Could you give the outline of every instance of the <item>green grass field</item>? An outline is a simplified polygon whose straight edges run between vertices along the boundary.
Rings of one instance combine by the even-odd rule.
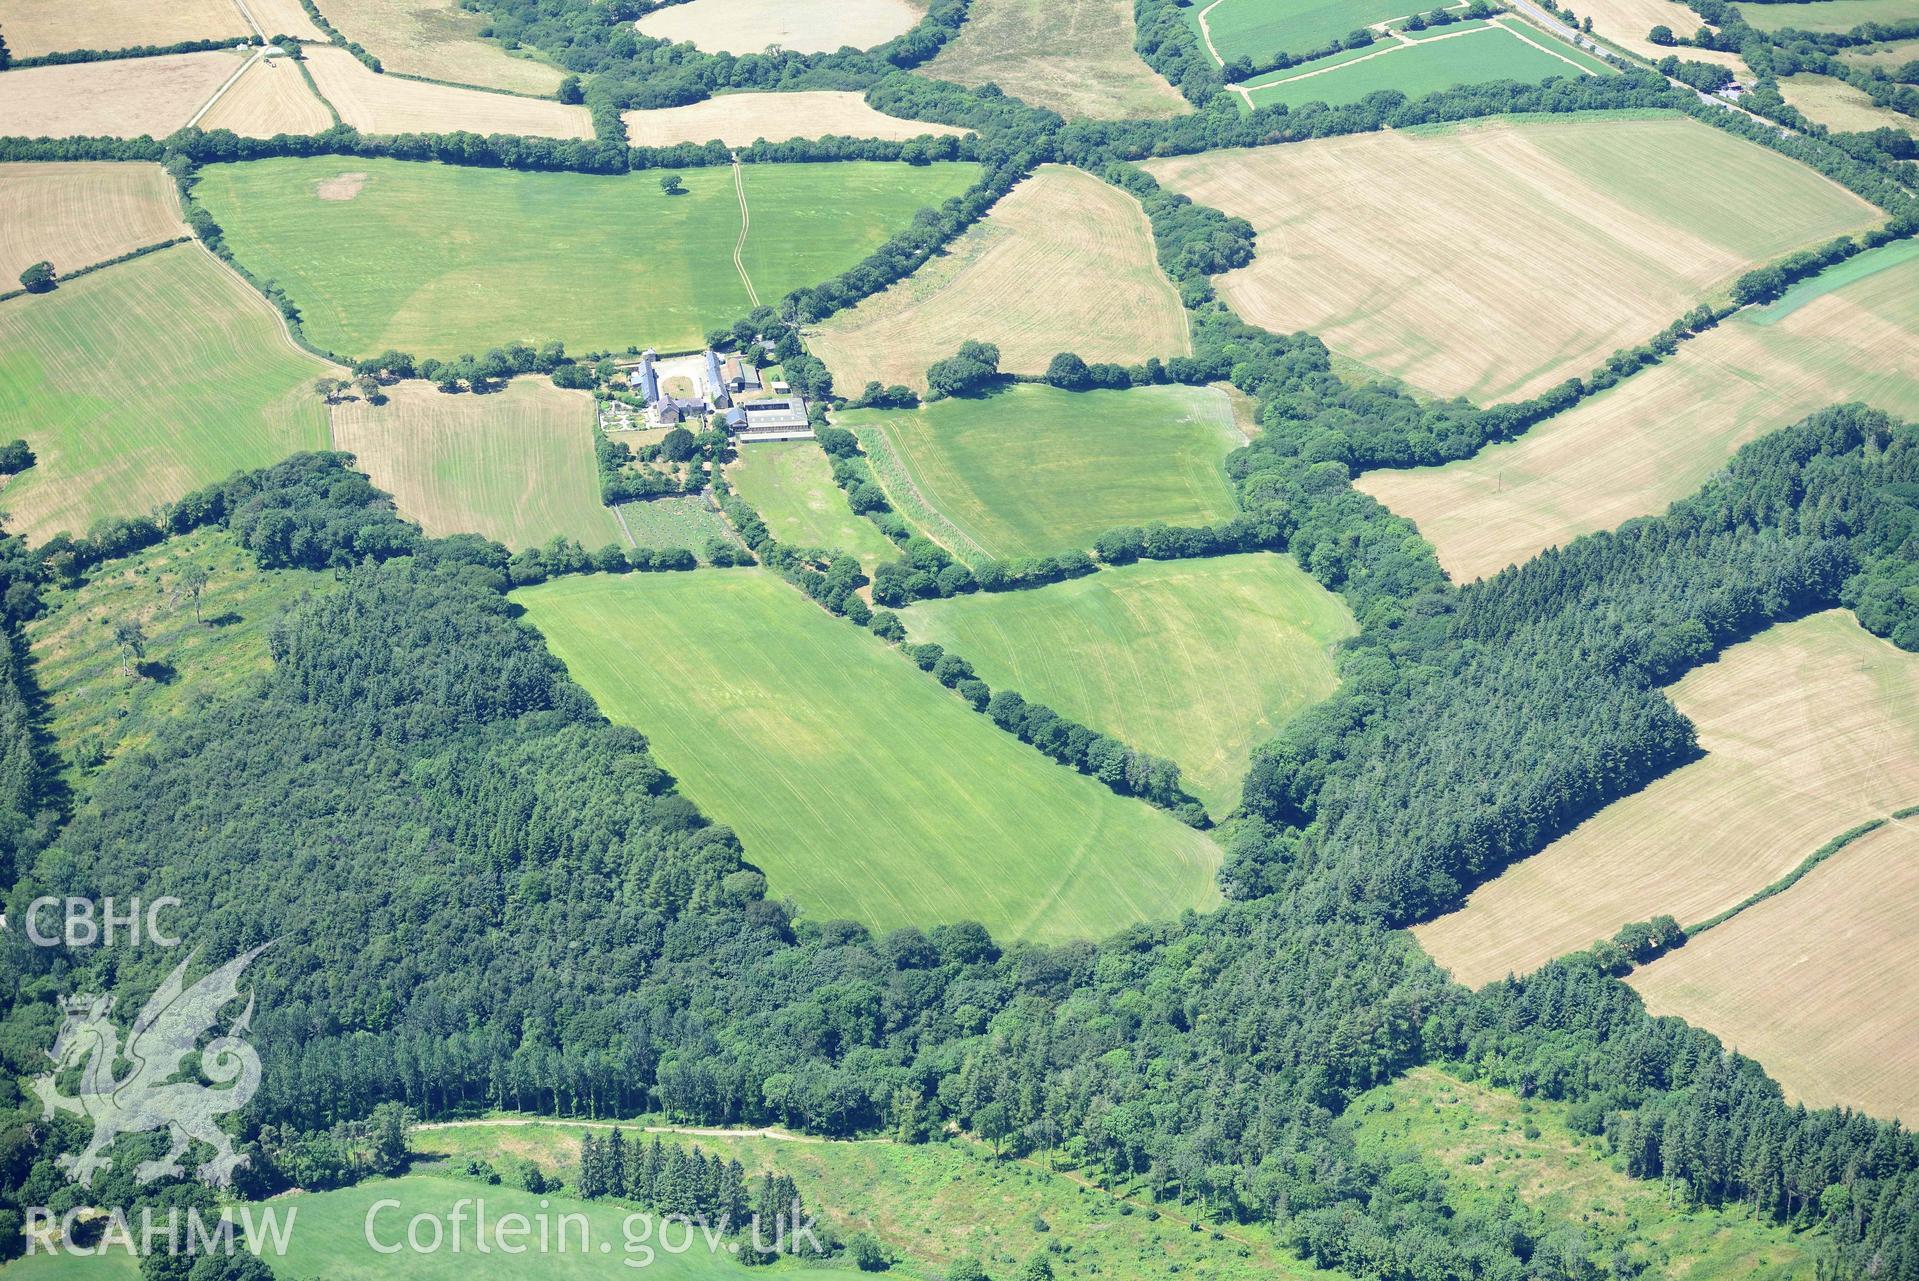
[[[658,758],[706,814],[738,831],[749,859],[766,871],[774,894],[793,897],[811,918],[854,918],[879,928],[975,919],[1004,939],[1102,936],[1124,925],[1216,903],[1217,846],[1167,815],[1063,768],[994,727],[876,638],[828,615],[768,571],[738,570],[680,574],[571,577],[514,594],[551,647],[610,717],[646,733]]]
[[[38,464],[7,483],[0,504],[10,513],[7,528],[39,542],[62,529],[79,535],[101,517],[140,515],[239,470],[265,466],[299,450],[327,448],[326,410],[311,383],[329,367],[291,347],[266,302],[196,246],[182,245],[86,276],[43,296],[28,296],[0,304],[0,439],[27,438]]]
[[[1741,3],[1733,5],[1754,28],[1767,31],[1791,28],[1813,32],[1845,32],[1861,24],[1869,22],[1895,24],[1912,21],[1916,16],[1912,0],[1805,0],[1799,3]]]
[[[895,506],[964,559],[1005,558],[1090,547],[1096,536],[1116,526],[1158,520],[1177,525],[1206,523],[1231,518],[1237,510],[1220,464],[1240,442],[1228,399],[1216,389],[1170,386],[1076,393],[1021,383],[989,397],[936,401],[910,411],[854,411],[836,416],[840,425],[854,429]]]
[[[526,172],[354,158],[276,159],[205,167],[195,194],[224,229],[235,257],[259,277],[276,280],[299,304],[308,338],[327,350],[365,356],[393,346],[420,356],[453,357],[515,340],[562,340],[573,351],[697,348],[705,331],[743,315],[752,305],[732,258],[742,227],[734,176],[727,167],[684,170],[685,194],[665,197],[656,172],[614,176]],[[749,165],[743,179],[752,218],[742,257],[762,302],[847,269],[909,223],[915,212],[963,192],[979,171],[971,164],[854,163]]]
[[[706,500],[697,496],[673,496],[623,504],[617,510],[621,532],[629,537],[633,546],[652,548],[686,548],[704,559],[706,543],[717,537],[735,545],[743,545],[721,515],[706,504]]]
[[[1358,29],[1408,15],[1417,7],[1408,0],[1309,0],[1304,4],[1277,5],[1271,0],[1196,0],[1182,12],[1195,32],[1202,35],[1201,48],[1207,48],[1205,36],[1210,35],[1211,51],[1226,63],[1245,56],[1258,64],[1281,52],[1297,54],[1322,48]]]
[[[759,513],[779,541],[799,546],[832,548],[852,553],[868,565],[897,556],[892,544],[869,519],[853,514],[843,491],[834,483],[829,460],[816,442],[806,440],[755,444],[743,448],[737,461],[727,468],[727,477],[741,497]]]
[[[1076,720],[1179,763],[1188,789],[1217,817],[1235,807],[1252,748],[1296,712],[1330,694],[1337,684],[1330,650],[1356,628],[1348,609],[1283,555],[1253,554],[1190,561],[1143,562],[1037,590],[925,602],[902,612],[913,640],[934,640],[969,659],[990,686],[1012,688]]]
[[[1522,36],[1497,22],[1431,32],[1413,43],[1377,44],[1358,54],[1350,51],[1279,72],[1248,88],[1250,99],[1256,107],[1282,103],[1292,108],[1314,100],[1342,106],[1381,90],[1397,90],[1415,99],[1444,89],[1499,80],[1533,83],[1552,77],[1575,77],[1585,73],[1609,74],[1610,69],[1592,57],[1534,31]]]

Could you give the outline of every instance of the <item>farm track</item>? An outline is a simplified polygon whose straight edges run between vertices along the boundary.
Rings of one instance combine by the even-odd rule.
[[[742,255],[750,230],[750,210],[744,189],[742,165],[736,153],[733,158],[733,178],[741,216],[741,226],[733,251],[732,258],[752,305],[756,308],[762,304],[744,265]]]

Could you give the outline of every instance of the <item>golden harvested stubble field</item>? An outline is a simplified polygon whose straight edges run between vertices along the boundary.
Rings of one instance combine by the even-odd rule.
[[[162,138],[182,127],[243,64],[244,54],[226,50],[59,65],[9,70],[0,76],[0,135],[35,137],[97,136]]]
[[[281,134],[308,134],[322,132],[333,124],[332,117],[308,84],[299,67],[286,57],[275,57],[256,60],[217,100],[198,123],[203,130],[227,129],[242,136],[266,138]]]
[[[995,83],[1014,96],[1073,118],[1110,119],[1168,117],[1190,110],[1183,96],[1141,59],[1134,47],[1136,31],[1131,0],[973,0],[965,25],[924,70],[933,77],[972,86]]]
[[[320,90],[347,123],[362,131],[379,134],[460,131],[587,139],[592,136],[590,115],[585,107],[545,100],[421,82],[372,72],[343,48],[311,47],[306,50],[308,65]]]
[[[134,249],[187,234],[173,182],[158,164],[90,160],[86,162],[31,162],[0,164],[0,279],[10,284],[24,268],[40,260],[52,261],[56,272],[69,271],[118,256]]]
[[[966,129],[890,116],[868,106],[862,94],[848,91],[803,91],[787,93],[745,93],[727,94],[683,106],[626,112],[623,116],[629,142],[635,146],[669,146],[686,142],[703,143],[717,138],[731,146],[747,146],[758,140],[777,142],[798,138],[838,136],[903,140],[925,135],[963,135]]]

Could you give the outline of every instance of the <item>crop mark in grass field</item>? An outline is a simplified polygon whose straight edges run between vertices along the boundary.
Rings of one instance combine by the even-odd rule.
[[[1135,48],[1136,31],[1132,0],[972,0],[964,25],[924,70],[929,76],[975,87],[992,82],[1019,99],[1057,111],[1069,118],[1111,119],[1161,118],[1189,111],[1185,98],[1142,60]]]
[[[913,275],[831,318],[809,333],[808,344],[850,394],[870,380],[925,389],[925,369],[969,340],[990,341],[1001,348],[1001,367],[1011,373],[1042,373],[1055,353],[1070,349],[1088,361],[1130,363],[1191,353],[1190,331],[1179,296],[1158,265],[1149,222],[1135,197],[1085,172],[1065,166],[1045,165],[1015,187],[982,220]]]
[[[587,393],[556,388],[545,378],[521,378],[494,393],[447,395],[423,381],[405,381],[388,389],[389,403],[375,406],[357,399],[345,399],[331,409],[334,446],[355,453],[360,468],[394,497],[402,513],[434,537],[466,532],[478,533],[520,550],[566,536],[590,550],[625,541],[611,512],[601,504],[594,454],[593,403]]]
[[[79,162],[33,162],[0,164],[0,281],[12,282],[27,265],[50,259],[57,272],[66,272],[186,234],[173,182],[159,165],[133,162],[87,161]]]
[[[687,142],[704,143],[715,139],[740,148],[762,139],[771,142],[834,136],[904,140],[926,135],[961,136],[971,131],[958,127],[888,115],[869,106],[861,94],[848,91],[736,92],[681,106],[624,112],[628,141],[634,146],[669,146]]]
[[[1137,563],[1042,589],[923,602],[901,614],[913,641],[935,641],[968,659],[991,687],[1015,689],[1081,723],[1180,764],[1185,785],[1218,817],[1236,806],[1252,748],[1295,714],[1330,694],[1338,684],[1332,656],[1337,643],[1357,630],[1349,610],[1286,556],[1262,553],[1195,560]]]
[[[477,33],[487,24],[478,13],[465,11],[450,0],[327,0],[323,10],[330,23],[350,40],[357,41],[378,57],[386,71],[533,95],[552,95],[564,78],[565,71],[527,56],[515,56]]]
[[[1697,489],[1744,444],[1829,404],[1857,399],[1904,417],[1919,416],[1919,372],[1910,356],[1919,344],[1919,243],[1904,240],[1867,252],[1797,286],[1767,308],[1746,311],[1684,345],[1676,356],[1534,428],[1517,441],[1492,445],[1472,458],[1434,468],[1369,471],[1355,485],[1418,525],[1455,581],[1480,578],[1586,533],[1616,527],[1631,517],[1653,514]]]
[[[1625,923],[1670,913],[1684,925],[1700,922],[1787,874],[1829,838],[1861,822],[1919,802],[1919,659],[1863,631],[1848,612],[1831,611],[1770,629],[1688,674],[1669,691],[1676,706],[1696,724],[1704,756],[1608,808],[1473,894],[1461,910],[1414,929],[1422,945],[1459,980],[1474,986],[1535,967],[1613,933]],[[1799,894],[1805,881],[1769,903]]]
[[[305,60],[322,95],[335,107],[345,122],[368,134],[463,131],[481,134],[501,133],[568,139],[591,139],[591,117],[586,107],[503,93],[431,83],[372,72],[346,49],[330,46],[307,46]]]
[[[1118,391],[1068,392],[1037,384],[1017,384],[983,398],[949,398],[906,411],[851,410],[836,419],[857,433],[893,503],[963,559],[1010,558],[1090,548],[1098,535],[1116,526],[1160,521],[1176,525],[1206,524],[1231,518],[1237,511],[1221,463],[1241,443],[1229,400],[1216,389],[1158,386]]]
[[[1350,51],[1298,66],[1245,87],[1243,93],[1254,107],[1278,103],[1295,107],[1314,100],[1342,106],[1384,89],[1398,90],[1415,99],[1440,90],[1501,79],[1535,84],[1549,78],[1612,73],[1605,64],[1542,33],[1528,34],[1521,25],[1492,22],[1459,25],[1412,40],[1396,40],[1356,54]]]
[[[80,49],[114,50],[146,45],[165,46],[191,41],[232,37],[237,41],[252,33],[232,0],[172,0],[159,4],[135,0],[8,0],[0,6],[0,28],[13,58],[27,58]]]
[[[244,55],[226,49],[163,56],[11,69],[0,75],[0,136],[95,136],[164,138],[184,125],[243,64]]]
[[[11,514],[9,528],[39,542],[62,529],[79,535],[101,517],[138,515],[239,470],[265,466],[299,450],[327,448],[326,412],[311,383],[333,367],[290,347],[269,304],[196,245],[181,245],[83,277],[45,295],[0,303],[0,440],[25,436],[39,461],[7,483],[0,502]]]
[[[225,89],[196,123],[204,130],[226,129],[245,137],[269,138],[279,134],[311,134],[325,131],[334,122],[325,105],[314,93],[298,65],[287,57],[257,58]]]
[[[1894,821],[1850,844],[1785,892],[1746,911],[1638,971],[1628,979],[1654,1014],[1674,1014],[1717,1034],[1729,1045],[1759,1060],[1793,1098],[1812,1107],[1845,1106],[1912,1124],[1919,1118],[1919,951],[1912,946],[1912,922],[1919,917],[1919,819]]]
[[[828,615],[770,572],[755,570],[566,578],[514,593],[555,653],[610,717],[646,734],[658,759],[702,811],[739,832],[748,859],[766,872],[774,894],[793,897],[812,919],[851,918],[878,929],[977,919],[1002,940],[1102,937],[1126,925],[1216,904],[1219,851],[1206,836],[1055,763],[993,726],[871,634]]]
[[[737,461],[727,467],[727,479],[746,502],[757,511],[779,541],[793,546],[834,548],[857,556],[868,566],[897,555],[892,543],[868,519],[854,514],[843,491],[834,483],[829,459],[814,440],[758,443],[742,448]]]
[[[275,279],[301,307],[307,338],[329,350],[366,356],[391,347],[445,359],[515,340],[562,340],[572,351],[697,348],[705,332],[748,311],[747,294],[730,257],[741,230],[739,198],[727,167],[687,170],[683,196],[663,196],[657,174],[601,175],[527,172],[360,158],[275,159],[203,168],[195,193],[222,227],[235,257],[259,277]],[[746,180],[755,215],[743,263],[762,296],[774,298],[845,271],[909,223],[916,211],[963,192],[977,177],[978,166],[955,162],[926,165],[851,163],[754,165]],[[328,185],[355,174],[350,196]]]
[[[1835,184],[1786,158],[1681,115],[1488,122],[1393,131],[1274,147],[1150,161],[1145,166],[1170,188],[1253,222],[1263,248],[1252,265],[1215,278],[1221,293],[1247,320],[1277,332],[1313,331],[1337,351],[1434,395],[1465,395],[1481,403],[1532,395],[1572,376],[1583,376],[1610,352],[1641,341],[1757,263],[1882,221],[1880,212]],[[1727,203],[1728,190],[1766,190],[1766,201]]]
[[[772,47],[799,53],[833,52],[845,46],[866,50],[888,42],[913,27],[926,12],[926,0],[689,0],[647,13],[634,23],[641,34],[676,43],[687,42],[709,53],[759,54]]]

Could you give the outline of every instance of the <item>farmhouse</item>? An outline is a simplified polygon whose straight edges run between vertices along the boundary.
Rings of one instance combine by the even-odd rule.
[[[705,417],[713,408],[706,399],[677,397],[662,391],[658,352],[650,349],[642,353],[640,365],[628,374],[628,383],[641,397],[649,424],[656,426],[673,426],[693,417]]]

